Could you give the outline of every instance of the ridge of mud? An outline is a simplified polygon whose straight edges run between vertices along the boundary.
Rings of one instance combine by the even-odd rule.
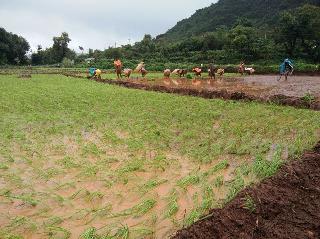
[[[172,238],[177,239],[195,238],[199,239],[206,238],[260,238],[298,239],[305,238],[313,239],[320,238],[320,141],[313,151],[305,152],[300,160],[291,161],[282,166],[277,174],[263,181],[259,184],[245,189],[236,196],[237,197],[221,209],[213,209],[208,216],[192,225],[188,228],[178,231]],[[254,201],[255,210],[253,212],[245,208],[245,202],[248,197]]]
[[[245,92],[229,91],[225,89],[220,90],[204,89],[199,89],[176,87],[171,87],[163,85],[149,84],[137,82],[132,82],[120,80],[93,79],[98,82],[104,83],[112,85],[116,85],[128,88],[139,89],[149,91],[153,91],[165,93],[172,93],[182,95],[192,96],[204,98],[209,99],[219,98],[227,100],[234,100],[255,101],[260,102],[273,103],[279,105],[283,105],[292,106],[298,108],[303,108],[315,110],[320,110],[320,100],[314,100],[310,101],[301,97],[289,96],[278,94],[267,96],[257,96],[249,94]],[[78,78],[87,79],[87,77],[81,76],[77,76],[68,74],[64,74],[65,76]]]

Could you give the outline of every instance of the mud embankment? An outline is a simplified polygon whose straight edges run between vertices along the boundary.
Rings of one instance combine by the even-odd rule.
[[[313,239],[320,238],[320,142],[313,150],[305,153],[300,160],[292,161],[283,166],[277,174],[272,177],[265,180],[256,186],[248,188],[239,193],[237,197],[222,209],[215,209],[204,219],[197,222],[188,228],[180,230],[172,238],[176,239],[233,238],[276,238],[297,239],[306,238]],[[250,200],[251,209],[246,206],[247,200]]]

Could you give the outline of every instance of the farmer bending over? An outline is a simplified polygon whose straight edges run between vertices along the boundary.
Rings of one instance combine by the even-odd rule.
[[[280,66],[280,76],[278,80],[279,81],[284,74],[285,78],[286,81],[289,74],[292,75],[294,69],[293,64],[291,60],[287,58],[283,62]]]
[[[95,67],[90,67],[89,70],[89,76],[90,78],[95,77],[99,79],[101,79],[101,70],[99,69],[93,68]]]

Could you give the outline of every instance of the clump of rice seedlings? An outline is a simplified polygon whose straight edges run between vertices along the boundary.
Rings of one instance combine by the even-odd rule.
[[[161,155],[157,155],[156,157],[151,160],[150,161],[151,168],[152,167],[156,169],[159,169],[163,171],[165,171],[167,166],[169,165],[169,161],[168,160],[165,156]]]
[[[200,217],[214,207],[215,202],[215,198],[212,187],[208,185],[204,185],[203,187],[202,194],[202,199],[200,205],[199,202],[199,197],[198,193],[194,194],[193,197],[194,204],[195,206],[191,212],[187,214],[183,221],[183,225],[185,226],[189,226],[195,222],[200,219]]]
[[[79,176],[88,177],[92,177],[96,176],[99,171],[99,167],[95,165],[93,165],[89,163],[86,163],[88,164],[82,166],[82,169],[79,175]]]
[[[141,227],[137,228],[131,229],[132,238],[149,238],[154,234],[154,230],[148,227]]]
[[[100,149],[99,148],[96,144],[92,143],[89,143],[87,144],[83,147],[82,151],[84,155],[91,155],[98,156],[104,152]]]
[[[74,193],[68,198],[71,200],[73,200],[82,195],[86,193],[86,190],[82,188],[80,189]]]
[[[109,189],[114,185],[114,181],[110,180],[104,180],[104,184],[103,182],[104,187],[109,188]]]
[[[33,197],[36,195],[32,194],[29,194],[13,195],[10,190],[6,190],[2,192],[0,192],[0,195],[10,199],[18,199],[22,201],[23,201],[23,203],[30,205],[34,207],[40,202]]]
[[[93,227],[86,229],[80,236],[81,239],[99,239],[100,237],[101,236],[97,235],[97,229]]]
[[[1,170],[5,170],[9,169],[9,166],[7,164],[0,162],[0,168]]]
[[[97,163],[97,165],[102,166],[104,167],[109,165],[110,164],[114,163],[118,163],[120,160],[116,158],[112,157],[108,157],[106,158],[101,158]]]
[[[25,184],[24,186],[23,181],[21,177],[15,173],[11,172],[7,172],[2,175],[2,177],[8,182],[9,182],[14,185],[18,188],[26,187],[25,186]]]
[[[227,202],[231,201],[238,193],[238,192],[244,188],[245,184],[243,177],[241,175],[237,175],[230,183],[228,186],[229,186],[229,189],[227,194],[226,201]]]
[[[151,210],[155,205],[156,204],[156,200],[152,199],[148,199],[146,200],[145,200],[141,203],[133,207],[133,213],[137,216],[141,216],[145,214]]]
[[[38,177],[47,181],[48,181],[54,177],[62,173],[61,170],[60,170],[56,168],[51,168],[53,167],[43,170],[38,169]]]
[[[144,194],[157,187],[162,184],[166,183],[169,180],[164,179],[160,180],[156,179],[151,179],[153,180],[150,180],[143,184],[139,189],[139,191],[143,194]]]
[[[166,208],[167,208],[165,213],[165,217],[168,218],[172,217],[173,216],[177,213],[179,209],[178,200],[178,194],[176,190],[173,190],[170,194],[168,198],[167,197],[168,202]]]
[[[118,213],[111,215],[114,217],[124,216],[133,215],[136,217],[142,216],[143,215],[149,212],[156,204],[156,200],[152,199],[147,199],[136,205],[134,207],[130,208]]]
[[[200,181],[200,176],[197,174],[191,174],[187,176],[179,180],[178,179],[177,186],[178,186],[182,188],[182,189],[186,189],[188,186],[198,184]]]
[[[220,162],[214,166],[202,175],[205,177],[206,177],[210,176],[219,171],[225,169],[229,166],[229,164],[227,160],[224,160]]]
[[[69,217],[75,220],[82,220],[86,218],[91,212],[91,210],[89,209],[81,209],[77,211],[72,215]]]
[[[46,229],[46,231],[47,235],[51,238],[57,238],[66,239],[70,238],[71,234],[72,233],[68,230],[62,227],[56,226],[48,226]]]
[[[28,204],[34,207],[39,203],[39,200],[34,199],[34,195],[27,194],[23,194],[21,195],[15,196],[13,197],[21,200],[23,201],[23,202]]]
[[[87,229],[80,235],[80,238],[83,239],[99,239],[102,238],[98,235],[97,230],[96,228],[92,227]]]
[[[128,225],[124,225],[118,229],[116,233],[113,237],[115,238],[124,239],[128,239],[129,237],[130,232],[129,229]]]
[[[58,203],[59,203],[60,206],[64,206],[63,205],[66,200],[64,197],[56,193],[52,192],[50,193],[50,197],[52,197],[52,199]]]
[[[243,164],[239,166],[236,170],[236,174],[239,174],[244,176],[248,176],[252,171],[252,166],[247,163],[243,163]]]
[[[219,188],[223,186],[224,182],[224,177],[221,175],[217,177],[213,180],[213,186],[217,188]]]
[[[201,212],[196,208],[197,209],[193,209],[190,213],[189,212],[186,216],[183,221],[184,228],[185,227],[187,227],[191,225],[197,221],[197,219],[198,221],[201,215]]]
[[[66,169],[78,168],[80,165],[75,162],[75,159],[71,158],[73,157],[67,156],[58,161],[58,164],[62,166]]]
[[[118,172],[119,176],[122,176],[124,174],[136,171],[142,170],[142,169],[144,165],[144,160],[139,158],[135,158],[137,159],[133,159],[130,161],[125,165],[121,168],[117,170],[117,174]]]
[[[0,232],[1,238],[6,239],[22,239],[24,238],[20,235],[15,234],[11,232],[9,232],[5,230],[0,228]]]
[[[145,146],[143,140],[139,138],[130,138],[126,140],[126,145],[127,143],[128,149],[129,151],[133,151],[135,152],[141,150],[143,150]]]
[[[74,182],[66,182],[68,183],[63,183],[55,187],[55,190],[62,190],[72,188],[76,188],[76,186]]]
[[[55,216],[51,217],[47,220],[43,222],[44,226],[46,226],[47,227],[60,225],[63,221],[63,219],[59,217]]]
[[[88,224],[90,223],[98,217],[99,218],[103,218],[109,216],[112,209],[112,205],[110,204],[107,205],[101,208],[96,209],[92,209],[92,218],[85,223]]]
[[[270,161],[266,159],[265,159],[260,155],[257,156],[252,166],[252,171],[261,179],[272,176],[273,175],[276,173],[283,163],[283,161],[281,158],[281,150],[279,147],[275,152]]]
[[[256,208],[256,205],[254,200],[251,196],[247,195],[244,200],[244,203],[243,208],[247,209],[248,210],[252,213],[255,212]]]
[[[11,220],[9,225],[7,226],[6,227],[12,231],[20,230],[21,231],[33,231],[33,232],[37,230],[37,226],[30,218],[23,216],[16,216]]]
[[[123,141],[111,130],[106,130],[103,135],[103,139],[111,143],[112,144],[119,144]]]
[[[101,199],[105,196],[104,195],[103,193],[98,191],[94,192],[89,192],[91,191],[86,190],[85,195],[85,199],[89,202],[91,202],[97,199]]]
[[[215,201],[215,196],[213,190],[211,186],[205,185],[202,192],[203,196],[202,197],[202,201],[200,206],[200,210],[203,215],[206,211],[207,211],[211,209],[214,205]]]

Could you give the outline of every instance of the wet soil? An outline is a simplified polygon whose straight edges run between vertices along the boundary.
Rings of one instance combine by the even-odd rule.
[[[279,76],[275,75],[259,75],[257,76],[249,76],[241,78],[218,78],[214,80],[202,78],[190,80],[184,78],[160,79],[151,80],[138,78],[118,80],[94,79],[100,82],[131,88],[170,93],[208,98],[218,98],[234,100],[238,100],[255,101],[273,103],[281,105],[287,105],[299,108],[307,108],[316,110],[320,110],[320,76],[290,76],[287,81],[283,78],[278,82]],[[78,76],[81,79],[86,77]],[[70,77],[75,75],[66,75]]]
[[[286,238],[290,239],[299,238],[320,238],[320,142],[312,152],[307,152],[302,156],[301,160],[296,161],[292,161],[283,166],[278,173],[274,176],[265,180],[256,186],[250,187],[240,192],[236,198],[222,209],[214,209],[208,216],[194,224],[188,228],[180,230],[172,238],[178,239],[191,238],[264,238]],[[249,198],[254,201],[253,205],[254,210],[246,209],[246,201]]]

